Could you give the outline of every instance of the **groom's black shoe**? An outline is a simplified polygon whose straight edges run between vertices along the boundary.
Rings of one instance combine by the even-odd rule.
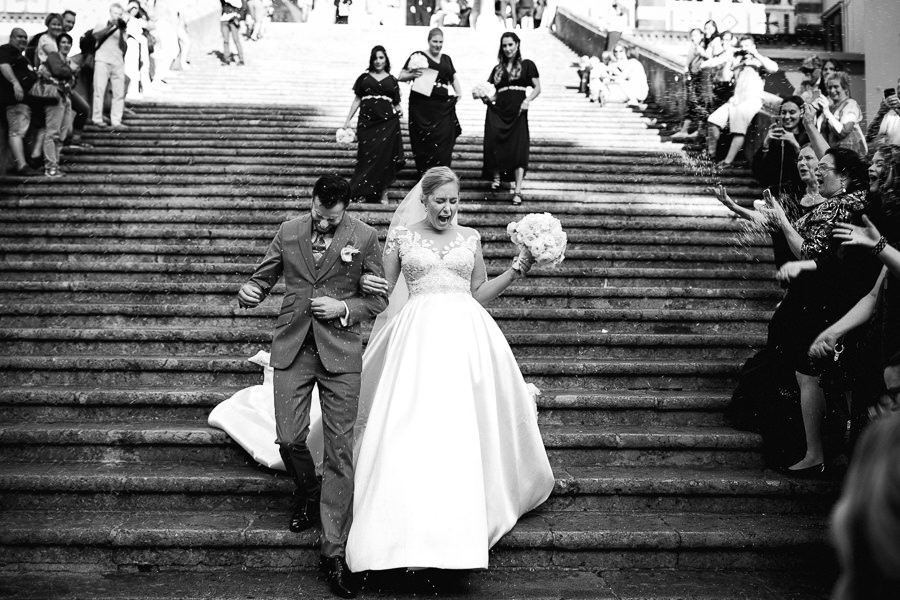
[[[321,521],[320,517],[319,498],[315,497],[314,499],[305,501],[299,503],[292,514],[289,523],[289,528],[291,532],[298,533],[310,528],[319,526]]]
[[[356,597],[358,592],[357,582],[354,576],[350,571],[343,557],[327,557],[326,560],[328,580],[332,593],[342,598],[352,599]]]

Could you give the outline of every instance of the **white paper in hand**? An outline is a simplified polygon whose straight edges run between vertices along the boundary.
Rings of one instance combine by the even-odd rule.
[[[413,91],[426,96],[430,96],[436,82],[438,71],[430,68],[422,69],[422,74],[412,82],[412,91]]]

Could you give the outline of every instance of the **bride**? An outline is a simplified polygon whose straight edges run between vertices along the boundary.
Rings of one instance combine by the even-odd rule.
[[[513,527],[520,516],[546,501],[555,482],[539,431],[534,402],[504,335],[482,306],[500,295],[512,282],[526,274],[533,261],[527,251],[516,257],[510,269],[488,281],[478,231],[458,225],[459,179],[447,166],[429,169],[397,211],[389,230],[383,257],[386,280],[368,276],[363,287],[368,291],[392,291],[389,309],[377,320],[364,357],[356,440],[353,520],[346,549],[348,565],[353,572],[409,567],[452,569],[488,568],[488,550]]]

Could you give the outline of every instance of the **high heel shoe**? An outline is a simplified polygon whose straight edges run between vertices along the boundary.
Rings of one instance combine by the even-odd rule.
[[[516,191],[513,195],[512,200],[512,205],[515,206],[520,206],[522,203],[523,199],[520,193]]]
[[[820,463],[803,469],[794,469],[786,468],[782,470],[783,473],[792,478],[808,479],[815,479],[823,477],[826,472],[826,467],[824,463]]]

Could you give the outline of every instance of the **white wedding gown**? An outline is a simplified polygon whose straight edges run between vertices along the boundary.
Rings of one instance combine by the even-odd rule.
[[[448,569],[488,568],[488,549],[513,527],[520,516],[543,503],[551,493],[555,480],[540,436],[534,402],[506,339],[495,322],[469,292],[479,235],[462,236],[442,251],[402,226],[391,232],[386,251],[396,243],[410,296],[400,313],[372,337],[365,353],[362,374],[360,423],[366,423],[357,438],[353,523],[346,550],[348,565],[353,572],[404,567],[428,567]]]

